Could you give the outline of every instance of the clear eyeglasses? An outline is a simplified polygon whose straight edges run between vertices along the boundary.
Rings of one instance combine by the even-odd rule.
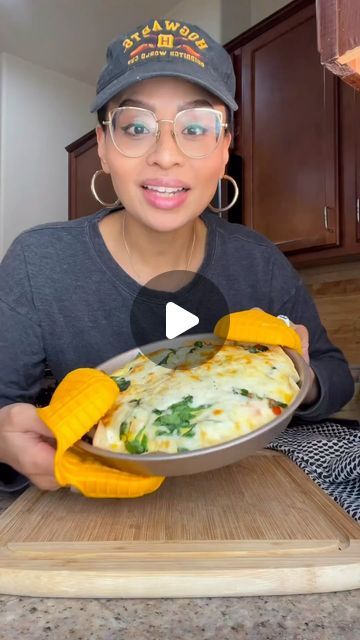
[[[158,120],[153,112],[143,108],[126,106],[113,109],[109,112],[109,119],[102,123],[108,125],[113,143],[120,153],[133,158],[142,156],[148,153],[160,136],[160,123],[172,123],[172,134],[175,139],[180,150],[187,156],[193,158],[206,157],[214,151],[218,144],[223,130],[226,131],[228,124],[223,122],[223,114],[219,111],[210,108],[200,107],[188,109],[178,112],[173,120],[162,119]]]

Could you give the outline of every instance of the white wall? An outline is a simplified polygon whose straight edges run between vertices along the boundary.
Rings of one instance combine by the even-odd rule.
[[[68,219],[68,155],[64,147],[94,127],[96,118],[88,111],[95,92],[95,88],[60,74],[32,64],[4,52],[1,56],[0,94],[2,99],[0,114],[0,260],[14,238],[23,230],[40,223]]]
[[[275,12],[287,4],[289,4],[290,0],[251,0],[251,25],[258,23],[266,17]]]
[[[221,28],[222,38],[222,43],[226,43],[248,29],[251,25],[251,0],[222,0],[222,24]]]
[[[225,43],[232,39],[269,15],[273,13],[285,5],[291,0],[182,0],[171,9],[166,15],[172,18],[184,20],[196,24],[201,27],[220,42]]]
[[[166,12],[166,17],[187,21],[202,28],[212,36],[216,40],[222,42],[221,23],[221,16],[222,4],[221,0],[183,0],[175,5],[171,10]]]

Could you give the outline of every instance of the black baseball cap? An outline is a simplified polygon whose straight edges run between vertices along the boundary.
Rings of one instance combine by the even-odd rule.
[[[91,107],[91,112],[97,111],[119,92],[139,81],[150,78],[168,76],[181,78],[199,85],[218,97],[233,111],[238,108],[234,98],[236,81],[231,58],[222,46],[200,28],[189,23],[162,18],[152,20],[113,40],[107,48],[106,64],[101,71],[97,86],[96,98]]]

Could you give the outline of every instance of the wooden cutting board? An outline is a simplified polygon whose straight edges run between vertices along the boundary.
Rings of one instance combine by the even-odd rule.
[[[264,452],[226,468],[201,474],[167,479],[157,492],[142,498],[122,500],[104,499],[89,499],[66,489],[51,494],[32,488],[21,495],[0,518],[0,593],[55,597],[196,597],[311,593],[360,588],[360,527],[287,458],[278,453]]]

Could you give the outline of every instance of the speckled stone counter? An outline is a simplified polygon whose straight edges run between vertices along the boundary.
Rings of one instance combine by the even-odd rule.
[[[355,591],[308,595],[260,597],[225,598],[131,600],[103,599],[65,599],[0,596],[0,640],[91,640],[171,640],[358,640],[360,632],[360,589]],[[0,512],[8,507],[17,496],[0,496]]]
[[[357,640],[359,636],[360,591],[297,596],[287,596],[202,599],[150,600],[103,600],[26,598],[10,596],[0,597],[1,640],[45,640],[126,640],[212,640]]]

